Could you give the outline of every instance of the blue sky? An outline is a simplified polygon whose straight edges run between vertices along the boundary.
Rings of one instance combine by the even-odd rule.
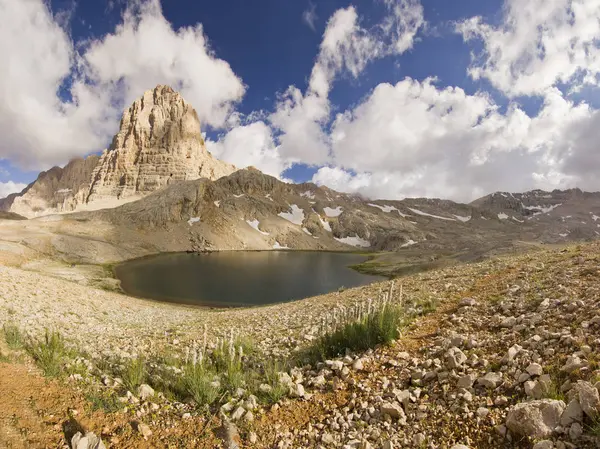
[[[116,128],[120,110],[155,82],[186,84],[183,94],[200,112],[213,153],[236,164],[252,163],[270,174],[297,181],[311,180],[347,191],[387,197],[434,195],[465,200],[495,190],[581,186],[597,189],[592,177],[580,173],[579,167],[587,157],[588,139],[574,145],[569,135],[586,135],[600,98],[593,80],[597,74],[593,59],[559,64],[543,52],[550,36],[570,32],[574,40],[586,20],[592,21],[599,8],[584,11],[573,21],[564,18],[570,7],[568,0],[531,0],[529,18],[520,17],[518,0],[382,0],[340,1],[268,0],[257,2],[226,0],[216,2],[139,0],[133,1],[50,0],[48,10],[40,0],[38,7],[13,12],[22,19],[47,14],[47,22],[21,38],[44,54],[44,36],[55,38],[56,70],[39,82],[49,103],[31,109],[50,113],[47,123],[65,127],[63,142],[49,130],[37,132],[33,112],[20,122],[0,152],[0,183],[26,183],[35,179],[39,169],[66,162],[69,157],[104,150]],[[127,39],[135,40],[136,26],[147,21],[172,41],[154,50],[167,55],[162,61],[127,64]],[[320,48],[327,36],[342,28],[342,12],[354,26],[329,54]],[[315,92],[311,73],[316,66],[327,71],[327,94]],[[203,39],[195,35],[193,53],[184,45],[183,30],[201,24]],[[15,54],[6,56],[15,67],[23,63],[26,70],[50,63],[33,59],[27,61]],[[598,46],[594,29],[580,44],[588,53]],[[28,88],[15,78],[1,79],[6,91]],[[96,103],[85,104],[74,86],[83,86],[94,95]],[[212,60],[167,68],[169,62],[188,58],[200,61],[205,53]],[[153,53],[152,43],[140,39],[133,51]],[[421,21],[411,29],[402,22],[411,10]],[[397,36],[380,30],[387,20],[399,25]],[[358,38],[367,40],[368,50],[346,46]],[[392,49],[399,37],[406,36],[410,44],[398,50]],[[315,99],[318,118],[313,119],[307,103]],[[550,118],[575,128],[555,130]],[[110,35],[119,36],[118,46],[105,45]],[[288,86],[295,86],[299,95],[293,101]],[[37,101],[24,92],[23,105]],[[350,135],[366,140],[361,148]],[[245,151],[244,140],[258,143]],[[534,35],[546,25],[549,35]],[[16,5],[16,0],[0,0],[0,4]],[[403,8],[400,14],[392,13],[397,5]],[[320,144],[319,154],[308,156]],[[455,178],[465,178],[458,187]],[[365,161],[364,152],[374,155]]]

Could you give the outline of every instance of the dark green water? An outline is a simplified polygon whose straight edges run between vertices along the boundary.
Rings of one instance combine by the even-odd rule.
[[[115,270],[116,275],[121,281],[123,290],[130,295],[162,301],[209,306],[251,306],[290,301],[334,291],[343,286],[347,288],[367,284],[383,278],[362,274],[348,267],[364,261],[366,257],[354,254],[322,252],[276,251],[229,251],[206,254],[189,254],[185,253],[163,254],[129,261],[117,266]]]

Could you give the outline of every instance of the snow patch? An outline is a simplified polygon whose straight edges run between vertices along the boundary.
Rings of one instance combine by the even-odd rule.
[[[250,220],[246,220],[246,223],[254,229],[260,233],[264,235],[269,235],[269,233],[268,232],[264,232],[259,229],[259,221],[256,219],[251,221]]]
[[[72,190],[68,188],[64,188],[66,189],[60,189],[56,191],[56,193],[61,194],[63,194],[70,193]]]
[[[275,249],[289,249],[289,247],[280,245],[278,241],[276,241],[272,248]]]
[[[331,226],[327,220],[322,219],[320,215],[318,215],[320,222],[324,229],[329,232],[332,232]]]
[[[408,241],[400,246],[402,248],[411,246],[417,244],[417,242],[411,239],[408,240]]]
[[[302,227],[302,231],[306,233],[307,235],[312,236],[313,236],[312,233],[307,229],[308,228]]]
[[[300,194],[301,197],[309,198],[310,199],[314,199],[315,197],[314,193],[309,190],[306,191]]]
[[[470,221],[472,217],[470,216],[462,216],[454,214],[453,215],[455,218],[456,216],[456,219],[462,222],[466,222]]]
[[[214,201],[214,205],[217,207],[220,207],[220,201],[218,200],[216,201]]]
[[[246,195],[244,194],[242,194],[238,195],[234,194],[232,195],[236,198],[240,198]]]
[[[334,218],[334,217],[338,217],[343,212],[342,207],[339,206],[334,209],[329,207],[324,207],[323,209],[327,217]]]
[[[565,233],[561,233],[558,235],[564,238],[568,236],[569,234],[569,232]]]
[[[507,214],[503,213],[498,213],[498,215],[497,215],[500,220],[504,220],[509,218],[509,216]]]
[[[592,219],[595,221],[599,220],[600,218],[600,216],[595,215],[593,214],[590,212],[590,214],[592,214]]]
[[[516,217],[512,216],[511,218],[515,221],[520,223],[524,223],[524,221],[522,220],[517,219]]]
[[[195,223],[196,223],[200,221],[200,217],[192,217],[186,222],[191,226]]]
[[[265,198],[270,199],[268,200],[273,201],[272,197],[271,199],[271,194],[267,194],[266,196],[265,194]]]
[[[278,216],[294,224],[298,225],[302,225],[304,218],[304,210],[299,207],[295,204],[290,206],[291,212],[282,212],[278,214]]]
[[[451,221],[457,221],[453,218],[443,217],[431,214],[418,210],[419,209],[408,208],[410,211],[418,215],[430,217],[444,220]]]
[[[559,204],[547,206],[543,205],[539,205],[529,206],[522,205],[524,209],[531,210],[539,211],[541,213],[548,213],[555,209],[556,208],[562,205],[562,203],[559,203]]]
[[[338,238],[334,237],[335,240],[342,243],[352,246],[357,247],[369,247],[371,246],[370,242],[361,238],[356,235],[354,236],[350,236],[342,238]]]
[[[395,210],[399,212],[397,208],[393,206],[387,205],[383,205],[383,206],[376,204],[372,203],[368,203],[368,206],[374,207],[379,209],[386,213],[389,213]]]

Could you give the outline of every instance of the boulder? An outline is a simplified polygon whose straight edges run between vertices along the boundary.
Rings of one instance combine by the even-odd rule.
[[[552,435],[556,427],[560,424],[560,420],[566,406],[563,401],[548,399],[543,399],[520,403],[514,406],[508,413],[506,421],[506,425],[510,431],[518,435],[526,436],[536,438],[545,438]]]
[[[87,432],[83,436],[81,432],[77,432],[71,439],[71,449],[106,449],[106,447],[100,438],[92,432]]]

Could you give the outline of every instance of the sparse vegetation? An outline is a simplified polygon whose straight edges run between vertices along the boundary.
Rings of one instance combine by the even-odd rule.
[[[52,377],[58,377],[61,373],[63,364],[67,351],[63,337],[59,332],[46,330],[44,338],[40,341],[33,340],[27,343],[27,349],[34,359],[36,363],[43,372],[45,376]]]
[[[219,398],[220,394],[221,386],[218,380],[216,373],[200,364],[194,365],[189,365],[185,367],[183,381],[186,393],[190,397],[200,406],[213,404]]]
[[[122,378],[124,386],[131,392],[135,392],[137,388],[143,383],[146,377],[146,371],[145,362],[142,357],[136,357],[126,362],[122,374]]]
[[[5,340],[9,348],[13,350],[21,349],[24,343],[24,339],[22,334],[18,326],[10,324],[4,324],[2,329],[4,334]]]

